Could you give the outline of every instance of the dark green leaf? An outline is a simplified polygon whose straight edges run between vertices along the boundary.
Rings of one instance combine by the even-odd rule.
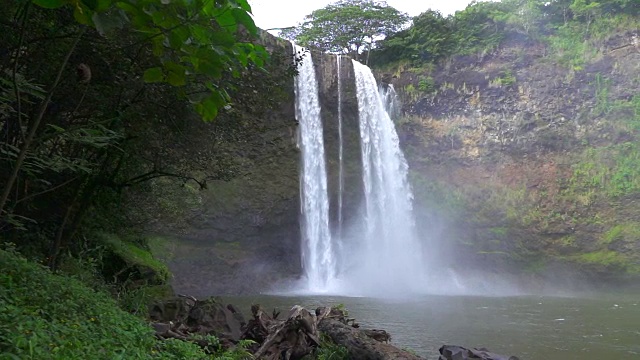
[[[213,100],[209,97],[201,101],[195,105],[196,111],[200,114],[204,121],[212,121],[216,117],[218,112],[218,108]]]
[[[81,0],[82,3],[91,10],[95,11],[98,7],[98,0]]]
[[[174,86],[182,86],[186,85],[186,68],[182,65],[172,62],[168,62],[164,64],[167,74],[167,82]]]
[[[78,3],[78,4],[75,9],[73,14],[76,21],[81,24],[90,26],[93,25],[92,16],[93,13],[89,8],[82,4]]]
[[[224,29],[229,32],[234,33],[237,31],[237,23],[233,14],[228,7],[223,7],[225,8],[217,9],[216,13],[214,16],[216,22]]]
[[[144,73],[143,78],[145,82],[150,83],[160,82],[164,81],[164,74],[162,68],[158,67],[154,67],[154,68],[147,69]]]
[[[250,34],[255,35],[257,34],[257,28],[253,20],[249,14],[245,11],[237,8],[232,10],[233,17],[235,18],[236,22],[243,25],[247,30]]]

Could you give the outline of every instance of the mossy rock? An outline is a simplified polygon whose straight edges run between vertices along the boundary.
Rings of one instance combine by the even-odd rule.
[[[167,266],[158,260],[154,258],[150,251],[142,246],[141,244],[126,240],[114,234],[103,233],[99,233],[95,235],[100,243],[106,246],[107,251],[103,264],[103,274],[107,280],[112,280],[117,283],[122,283],[133,284],[138,286],[147,285],[159,285],[166,284],[169,277],[169,272]]]

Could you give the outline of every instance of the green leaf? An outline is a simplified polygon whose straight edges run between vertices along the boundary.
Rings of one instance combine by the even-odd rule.
[[[66,0],[33,0],[33,3],[41,7],[51,9],[55,9],[63,6],[69,2]]]
[[[167,82],[173,86],[182,86],[186,85],[186,68],[182,65],[172,62],[168,62],[164,64],[165,68],[168,72],[167,77]]]
[[[196,111],[200,114],[204,121],[212,121],[216,117],[218,112],[218,108],[212,100],[208,97],[203,100],[195,105]]]
[[[249,13],[253,12],[252,11],[251,7],[247,0],[236,0],[236,2],[240,8]]]
[[[82,4],[78,3],[76,7],[75,6],[74,14],[73,14],[76,21],[81,24],[91,26],[93,25],[92,16],[93,13],[89,8]]]
[[[148,69],[144,72],[143,78],[145,82],[149,83],[153,83],[160,82],[164,81],[164,76],[163,69],[159,67],[156,67]]]
[[[250,34],[255,35],[257,34],[257,28],[253,20],[249,14],[245,11],[238,8],[232,10],[233,17],[235,18],[236,22],[242,24],[247,30]]]
[[[222,76],[222,65],[217,58],[203,58],[194,63],[197,71],[212,78],[217,79]]]
[[[229,11],[229,7],[222,7],[224,8],[216,9],[216,14],[214,14],[215,21],[224,29],[234,34],[237,30],[237,23],[232,11]],[[215,32],[218,33],[220,32]]]
[[[189,30],[185,27],[179,27],[169,33],[168,37],[169,39],[169,43],[172,48],[180,48],[189,38]]]
[[[219,45],[227,47],[230,47],[234,45],[236,41],[235,37],[230,33],[224,32],[214,32],[211,36],[211,44],[214,45]]]

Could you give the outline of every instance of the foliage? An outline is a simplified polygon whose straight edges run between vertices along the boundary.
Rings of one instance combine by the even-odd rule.
[[[125,354],[130,358],[151,358],[156,344],[152,330],[139,319],[122,311],[108,295],[94,291],[75,280],[52,274],[40,266],[29,262],[14,251],[0,250],[0,318],[0,351],[7,360],[13,357],[24,359],[70,359],[93,358],[97,359],[118,358]]]
[[[12,248],[0,249],[0,359],[160,359],[209,359],[238,360],[251,358],[247,350],[250,342],[241,342],[231,351],[222,350],[218,339],[212,336],[201,337],[211,345],[211,349],[206,350],[192,342],[173,339],[165,341],[156,340],[152,329],[141,319],[122,310],[108,294],[90,288],[73,278],[52,274],[48,269],[27,260]],[[202,339],[194,336],[194,341]]]
[[[159,3],[153,0],[134,1],[128,0],[34,0],[35,4],[48,9],[56,9],[67,6],[72,7],[75,20],[81,24],[94,27],[102,34],[127,26],[144,37],[141,41],[150,43],[154,54],[160,61],[161,65],[144,70],[144,80],[151,83],[165,82],[175,86],[183,86],[196,79],[207,87],[208,94],[190,98],[199,114],[206,120],[212,120],[216,116],[219,109],[229,102],[229,96],[226,89],[220,87],[217,83],[227,71],[236,77],[251,63],[262,67],[267,54],[262,47],[246,42],[239,41],[239,25],[254,37],[257,33],[257,29],[250,15],[251,8],[246,0],[201,0],[163,1]]]
[[[305,17],[305,21],[296,27],[283,30],[281,36],[295,41],[303,46],[335,53],[352,54],[357,59],[363,50],[370,51],[375,48],[378,41],[401,28],[408,20],[406,15],[389,6],[384,1],[362,0],[341,0],[314,11]]]
[[[419,80],[418,85],[418,89],[423,92],[426,93],[430,93],[434,91],[435,89],[435,83],[434,79],[430,76],[428,77],[421,77]]]
[[[552,1],[538,0],[503,0],[494,2],[484,1],[474,1],[465,9],[445,18],[438,11],[428,10],[413,18],[413,25],[388,37],[381,41],[372,54],[372,64],[379,66],[410,60],[415,64],[432,63],[451,56],[460,55],[485,54],[495,49],[507,39],[518,39],[522,41],[548,42],[552,49],[551,56],[557,56],[562,64],[577,70],[581,70],[584,62],[594,55],[592,46],[586,41],[588,37],[595,39],[611,33],[614,28],[621,25],[626,29],[637,29],[637,21],[630,20],[639,14],[639,7],[631,5],[632,0],[556,0]]]
[[[333,342],[331,338],[325,334],[321,334],[321,342],[319,346],[314,350],[313,354],[307,356],[302,359],[309,360],[346,360],[350,359],[348,351],[346,347],[339,345]]]
[[[490,83],[499,86],[511,86],[515,84],[517,80],[515,76],[510,69],[508,69],[502,72],[501,72],[499,76]]]
[[[125,226],[145,224],[142,212],[156,217],[171,212],[147,208],[141,194],[147,192],[161,193],[157,201],[166,203],[180,198],[180,205],[186,208],[199,201],[198,192],[212,180],[226,180],[238,175],[234,154],[225,151],[229,144],[246,143],[246,135],[257,123],[241,119],[243,112],[266,113],[274,106],[269,100],[283,97],[293,75],[289,59],[276,56],[267,63],[263,46],[252,44],[257,30],[246,14],[250,10],[246,1],[111,1],[24,0],[8,3],[0,15],[0,27],[5,35],[0,41],[0,124],[0,233],[16,242],[21,249],[41,258],[52,268],[59,266],[61,257],[82,252],[86,242],[95,242],[91,234],[96,230],[117,233]],[[215,124],[200,122],[199,118],[210,118],[219,111]],[[212,135],[196,143],[191,135],[206,133]],[[258,102],[252,95],[265,92]],[[207,104],[217,99],[225,102]]]
[[[408,59],[418,64],[423,63],[431,63],[448,56],[456,54],[470,54],[494,48],[498,45],[504,36],[504,27],[506,22],[503,3],[495,2],[473,2],[466,9],[446,18],[438,11],[429,10],[413,18],[412,26],[393,35],[381,42],[379,49],[372,53],[372,63],[379,66],[388,63]]]
[[[636,273],[640,272],[640,267],[633,265],[629,258],[618,252],[610,250],[601,250],[597,251],[581,254],[574,257],[574,260],[585,264],[601,266],[616,271],[626,271],[630,273]]]
[[[114,234],[98,233],[95,236],[99,238],[99,242],[103,244],[117,256],[125,261],[128,267],[147,268],[153,273],[153,277],[150,281],[161,284],[168,280],[169,272],[165,264],[154,258],[149,250],[145,249],[131,241],[124,240]]]

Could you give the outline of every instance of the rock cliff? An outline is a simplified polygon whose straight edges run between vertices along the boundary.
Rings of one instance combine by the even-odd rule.
[[[403,115],[396,119],[403,149],[410,164],[412,185],[415,193],[417,222],[431,258],[424,260],[458,270],[480,269],[490,272],[515,275],[529,286],[544,283],[545,276],[557,279],[557,271],[587,280],[600,279],[635,280],[640,272],[640,210],[635,203],[640,197],[640,145],[636,145],[640,129],[640,49],[637,33],[628,32],[605,39],[589,56],[583,54],[580,62],[569,62],[547,46],[515,35],[489,54],[451,58],[435,67],[399,69],[394,73],[378,72],[381,81],[394,84],[403,101]],[[221,115],[219,123],[234,121],[240,124],[234,141],[224,142],[223,152],[230,157],[237,175],[227,180],[214,180],[179,217],[184,220],[154,225],[154,231],[173,238],[170,261],[176,291],[198,295],[255,293],[268,290],[281,281],[294,279],[300,275],[299,170],[293,79],[274,70],[238,88],[248,104]],[[345,214],[357,214],[362,198],[360,147],[357,104],[351,60],[344,57],[338,70],[335,55],[312,54],[319,85],[327,162],[332,224],[337,222],[338,167],[338,71],[342,78]],[[277,67],[290,67],[292,50],[291,45],[264,34],[263,41],[274,55],[280,56]],[[192,128],[192,141],[207,141],[208,124]],[[276,87],[264,88],[265,84],[276,84],[282,94],[274,101],[259,101],[272,96]]]
[[[489,54],[452,58],[433,68],[405,69],[380,75],[384,81],[393,83],[402,95],[405,114],[398,122],[401,139],[411,167],[416,200],[420,209],[419,222],[439,251],[441,262],[463,269],[471,263],[498,271],[510,270],[537,278],[554,275],[561,269],[580,277],[625,279],[636,278],[640,271],[640,212],[636,203],[640,196],[640,148],[637,141],[640,122],[640,48],[637,32],[626,32],[603,40],[598,47],[578,56],[579,62],[563,59],[566,55],[543,44],[513,36],[497,50]]]

